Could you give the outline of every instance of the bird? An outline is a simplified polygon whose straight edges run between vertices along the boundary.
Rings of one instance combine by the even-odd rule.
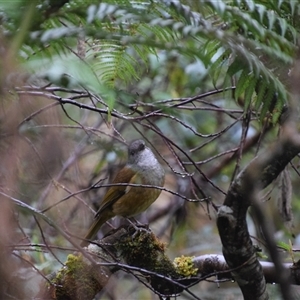
[[[116,216],[121,216],[127,218],[133,217],[143,212],[157,199],[161,192],[161,189],[141,186],[143,185],[159,187],[163,187],[165,179],[165,171],[150,148],[146,146],[145,142],[141,139],[138,139],[131,142],[128,148],[128,159],[126,164],[117,174],[111,184],[117,184],[109,188],[104,196],[99,208],[95,215],[94,220],[81,243],[82,247],[87,246],[89,241],[93,239],[103,224],[110,219]],[[133,186],[129,184],[138,185],[140,186]]]

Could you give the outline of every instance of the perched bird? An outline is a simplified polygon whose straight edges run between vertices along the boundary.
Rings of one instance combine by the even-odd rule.
[[[96,214],[93,222],[84,238],[85,239],[81,244],[81,246],[86,246],[89,240],[93,239],[103,224],[108,220],[115,216],[120,216],[128,218],[139,214],[144,211],[157,199],[161,192],[161,190],[154,188],[139,186],[130,186],[130,184],[147,185],[162,187],[164,184],[165,172],[153,153],[145,144],[143,140],[139,139],[132,142],[131,143],[128,148],[128,162],[118,173],[112,183],[113,184],[124,183],[129,185],[121,185],[111,186],[106,193]]]

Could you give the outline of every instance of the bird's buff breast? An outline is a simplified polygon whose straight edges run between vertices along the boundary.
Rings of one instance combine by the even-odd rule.
[[[161,192],[161,190],[153,188],[137,187],[131,186],[129,192],[123,195],[120,199],[114,203],[113,208],[113,212],[117,215],[125,217],[132,217],[139,214],[144,211],[157,199]]]

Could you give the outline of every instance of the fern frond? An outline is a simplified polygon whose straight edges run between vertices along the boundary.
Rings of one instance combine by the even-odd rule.
[[[211,64],[210,69],[211,74],[212,74],[213,83],[215,86],[220,75],[223,70],[223,66],[226,62],[226,58],[229,56],[230,52],[230,51],[228,48],[227,50],[223,50],[223,51],[215,61]],[[223,49],[219,50],[222,51],[222,50]]]
[[[249,70],[245,69],[244,69],[239,77],[238,81],[236,85],[235,94],[235,98],[238,99],[246,89],[251,81],[252,78],[253,80],[253,73],[249,72]]]
[[[282,114],[283,109],[285,105],[285,103],[281,101],[277,101],[275,105],[275,107],[272,112],[272,123],[275,124],[277,123],[279,119]]]
[[[250,107],[252,100],[254,93],[255,95],[255,90],[257,83],[258,80],[256,76],[250,76],[250,78],[248,82],[247,86],[244,93],[244,109],[246,110]]]
[[[63,58],[76,53],[77,38],[84,36],[87,41],[85,63],[89,65],[90,71],[103,83],[111,86],[121,81],[125,84],[133,80],[137,80],[143,68],[142,63],[146,64],[150,53],[157,55],[160,49],[174,52],[179,55],[201,60],[209,71],[215,84],[222,74],[226,74],[225,83],[233,76],[237,79],[236,97],[245,94],[245,106],[250,105],[257,79],[263,84],[272,83],[272,91],[278,95],[275,106],[282,107],[288,97],[286,88],[278,78],[277,70],[272,66],[281,64],[287,66],[292,63],[299,31],[294,23],[299,5],[294,1],[236,0],[232,1],[200,0],[194,5],[185,4],[181,1],[152,1],[108,0],[99,4],[91,0],[73,0],[48,19],[36,21],[38,30],[30,32],[28,39],[21,52],[27,61],[58,55]],[[259,107],[262,102],[262,116],[271,108],[270,102],[269,87],[258,92],[255,105]],[[7,15],[8,20],[15,20],[13,16]]]
[[[260,119],[263,120],[266,116],[267,112],[270,112],[272,104],[276,103],[274,102],[278,96],[277,94],[276,96],[276,91],[273,85],[271,84],[268,85],[267,91],[265,95],[262,103],[262,107],[260,113]]]
[[[257,84],[256,91],[257,97],[255,103],[255,110],[258,111],[262,104],[263,103],[265,94],[266,94],[267,88],[269,84],[267,80],[262,80],[261,77]]]

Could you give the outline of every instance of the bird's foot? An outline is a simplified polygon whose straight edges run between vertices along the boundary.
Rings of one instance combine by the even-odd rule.
[[[143,224],[139,222],[135,219],[133,218],[132,218],[128,219],[128,220],[131,225],[135,230],[134,235],[133,233],[133,238],[138,234],[136,233],[143,231],[147,233],[150,233],[151,231],[148,224]]]

